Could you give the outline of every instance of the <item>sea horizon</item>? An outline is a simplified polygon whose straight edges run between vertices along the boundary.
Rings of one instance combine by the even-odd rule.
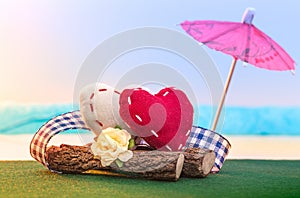
[[[216,131],[224,135],[251,136],[300,136],[300,129],[297,124],[300,123],[300,106],[240,106],[228,105],[224,107],[223,116],[222,114],[219,125]],[[72,111],[79,110],[79,105],[71,103],[51,104],[31,104],[11,103],[0,103],[0,114],[1,118],[0,123],[0,135],[34,134],[42,125],[55,116]],[[213,118],[213,113],[216,109],[211,105],[202,104],[198,106],[198,108],[195,107],[194,125],[209,129]],[[88,131],[81,131],[76,130],[67,132],[72,134],[77,133],[83,133]]]

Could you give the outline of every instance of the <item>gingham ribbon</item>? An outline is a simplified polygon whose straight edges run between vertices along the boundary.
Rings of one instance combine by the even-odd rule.
[[[89,130],[82,119],[79,111],[75,111],[60,115],[50,120],[46,123],[37,131],[32,140],[30,146],[30,152],[32,157],[45,166],[49,169],[45,156],[47,145],[52,137],[57,134],[64,131],[71,129],[84,129]],[[189,137],[186,144],[186,147],[203,148],[215,151],[216,156],[215,165],[212,172],[218,172],[221,168],[224,162],[229,150],[231,146],[230,144],[224,137],[217,133],[200,127],[193,126]]]
[[[195,148],[201,148],[208,149],[214,151],[216,155],[215,164],[212,171],[214,172],[218,172],[221,168],[223,164],[231,146],[228,140],[219,134],[213,131],[203,128],[197,126],[193,126],[189,137],[186,143],[186,147]]]
[[[81,115],[79,111],[74,111],[68,113],[57,116],[50,120],[46,123],[37,131],[32,140],[30,144],[30,152],[31,156],[39,162],[41,163],[48,168],[48,165],[45,159],[45,156],[47,145],[52,137],[57,134],[63,131],[65,131],[71,129],[85,129],[89,130],[85,125],[81,117]]]

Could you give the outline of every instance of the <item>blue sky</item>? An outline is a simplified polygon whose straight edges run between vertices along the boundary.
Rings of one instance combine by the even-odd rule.
[[[297,24],[300,17],[299,9],[300,5],[298,1],[288,0],[284,1],[258,0],[241,1],[237,0],[221,1],[214,0],[206,1],[176,1],[170,0],[160,1],[156,0],[148,1],[133,0],[129,1],[11,1],[0,1],[0,103],[10,101],[21,103],[69,103],[73,101],[73,91],[77,73],[88,54],[103,41],[120,32],[139,27],[155,26],[169,28],[184,33],[178,24],[186,20],[203,20],[207,19],[231,21],[240,21],[244,10],[248,7],[255,7],[256,15],[253,22],[256,26],[278,42],[292,57],[298,63],[300,59],[299,49],[300,43],[300,30]],[[289,72],[276,72],[257,68],[250,65],[244,68],[239,60],[226,101],[226,105],[235,105],[258,106],[264,105],[273,106],[300,106],[300,80],[297,68],[294,76]],[[230,56],[205,48],[215,63],[224,82],[228,73],[231,60]]]

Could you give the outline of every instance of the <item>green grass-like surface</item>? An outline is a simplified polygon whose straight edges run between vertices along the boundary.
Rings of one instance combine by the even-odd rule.
[[[0,161],[0,197],[97,197],[101,198],[106,197],[173,197],[232,197],[300,197],[300,161],[243,160],[227,160],[224,165],[220,173],[208,176],[207,178],[201,179],[181,178],[176,182],[151,181],[149,180],[110,176],[98,175],[83,175],[61,174],[52,173],[36,161]]]

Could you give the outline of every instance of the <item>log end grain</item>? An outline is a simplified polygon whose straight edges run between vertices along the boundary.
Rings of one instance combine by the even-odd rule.
[[[215,161],[215,153],[213,152],[210,152],[206,153],[206,155],[204,155],[202,166],[202,170],[204,175],[208,175],[209,174],[211,170],[214,165]]]
[[[175,180],[177,181],[179,179],[182,172],[183,167],[184,163],[184,155],[182,154],[180,154],[177,161],[176,167],[176,171]]]

